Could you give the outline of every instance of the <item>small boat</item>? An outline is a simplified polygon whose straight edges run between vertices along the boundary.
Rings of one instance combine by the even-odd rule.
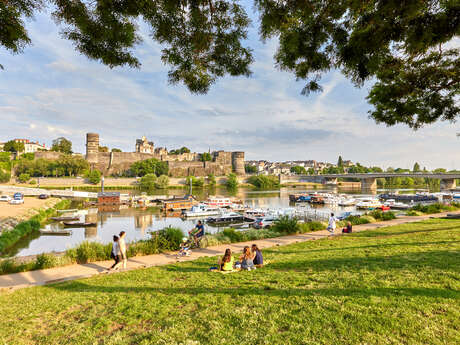
[[[76,216],[70,216],[66,217],[65,216],[61,217],[52,217],[49,219],[56,221],[75,221],[80,219],[80,217]]]
[[[187,210],[182,212],[183,216],[188,217],[195,217],[208,216],[219,215],[223,213],[223,212],[220,208],[212,207],[208,207],[207,205],[203,204],[198,204],[200,205],[192,206],[191,210]]]
[[[370,198],[362,198],[356,205],[357,209],[361,209],[372,210],[379,208],[380,208],[383,206],[381,202],[376,199]]]
[[[357,200],[352,198],[341,198],[340,200],[339,198],[338,205],[341,206],[346,207],[351,206],[355,206],[357,204]]]
[[[393,199],[387,199],[384,203],[385,206],[389,206],[392,209],[401,210],[405,210],[411,208],[411,206],[407,204],[400,202],[398,202]]]
[[[62,210],[57,210],[57,212],[62,213],[72,212],[76,212],[79,210],[75,209],[66,209]]]
[[[245,209],[244,215],[250,218],[264,217],[267,212],[267,211],[260,209],[247,209],[246,211]]]
[[[71,230],[67,230],[63,229],[57,230],[41,229],[39,230],[42,235],[55,235],[66,236],[71,235]]]
[[[310,201],[311,204],[325,204],[325,201],[323,196],[321,195],[312,195]]]
[[[252,222],[255,220],[254,219],[235,212],[229,212],[219,217],[211,217],[206,220],[207,223],[212,224],[228,224],[238,222],[238,223],[245,222]]]
[[[233,202],[230,198],[214,197],[210,197],[203,203],[205,204],[209,207],[213,207],[222,208],[222,207],[229,208],[236,202],[234,200]]]
[[[85,222],[75,221],[73,222],[63,222],[64,226],[67,227],[82,227],[97,226],[97,223],[93,222]]]

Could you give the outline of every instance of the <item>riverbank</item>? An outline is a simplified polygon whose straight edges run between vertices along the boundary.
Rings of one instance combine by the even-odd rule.
[[[18,241],[34,232],[38,232],[44,222],[50,217],[56,214],[56,210],[67,208],[71,202],[70,200],[61,200],[53,198],[49,200],[39,208],[31,208],[31,204],[37,204],[29,200],[27,201],[28,207],[23,208],[27,213],[21,213],[15,217],[5,219],[1,221],[2,229],[0,232],[0,255],[7,249],[15,245]],[[8,206],[18,206],[16,205],[3,205],[0,207],[4,209]],[[24,204],[26,204],[26,200],[24,200]]]
[[[56,281],[77,279],[83,277],[87,277],[104,272],[105,268],[110,267],[110,261],[97,261],[86,264],[75,264],[64,266],[56,267],[44,270],[36,270],[0,276],[0,288],[14,289],[23,287],[48,284]],[[246,245],[256,243],[262,248],[313,240],[323,238],[330,236],[329,232],[325,230],[306,233],[259,240],[253,240],[246,242],[233,243],[210,246],[206,248],[193,250],[192,256],[181,259],[184,260],[193,260],[200,257],[219,255],[227,248],[232,248],[232,250],[239,251]],[[418,222],[432,218],[439,218],[444,217],[449,213],[445,212],[431,215],[401,217],[388,221],[357,225],[353,227],[354,232],[358,232],[397,225]],[[175,252],[168,252],[160,254],[131,257],[128,261],[128,269],[134,269],[171,263],[175,261]],[[460,214],[460,210],[452,213]],[[106,244],[106,250],[110,250]]]
[[[6,202],[0,202],[0,235],[2,230],[10,230],[15,227],[19,223],[29,219],[35,215],[39,214],[39,212],[53,207],[59,202],[61,201],[59,198],[39,199],[36,197],[24,197],[24,204],[12,205]]]
[[[173,256],[162,255],[164,265],[114,274],[102,274],[92,278],[31,288],[0,294],[0,312],[3,320],[0,330],[0,343],[28,344],[77,343],[224,344],[258,343],[279,344],[403,344],[454,344],[460,336],[458,327],[460,290],[457,252],[460,248],[460,220],[427,219],[422,222],[377,228],[328,240],[304,241],[306,235],[290,237],[292,245],[277,239],[265,244],[271,247],[262,250],[267,266],[254,271],[223,274],[208,272],[208,268],[216,264],[216,255],[222,255],[222,251],[199,252],[204,256],[191,261],[176,263]],[[41,280],[50,283],[59,281],[51,270],[41,271]],[[129,261],[129,267],[149,265],[145,257]],[[86,269],[103,270],[109,262],[82,266]],[[237,257],[243,244],[232,246]]]

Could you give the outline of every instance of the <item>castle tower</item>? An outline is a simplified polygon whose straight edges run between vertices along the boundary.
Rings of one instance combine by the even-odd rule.
[[[99,135],[95,133],[87,133],[86,146],[86,159],[92,168],[93,167],[98,163],[99,143]]]
[[[233,171],[238,175],[245,175],[245,169],[244,156],[244,152],[232,152],[232,163]]]

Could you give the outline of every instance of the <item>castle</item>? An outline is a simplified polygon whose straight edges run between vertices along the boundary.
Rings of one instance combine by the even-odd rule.
[[[95,133],[87,133],[86,140],[86,159],[92,168],[99,170],[105,175],[118,175],[128,170],[132,164],[138,161],[154,158],[167,162],[169,169],[169,175],[172,177],[182,177],[191,175],[196,176],[206,176],[210,174],[221,176],[233,172],[239,175],[245,175],[244,152],[236,152],[216,151],[211,153],[211,161],[201,161],[201,154],[192,152],[177,154],[170,154],[166,148],[155,148],[153,142],[149,142],[144,136],[140,139],[136,140],[135,152],[99,152],[99,135]]]

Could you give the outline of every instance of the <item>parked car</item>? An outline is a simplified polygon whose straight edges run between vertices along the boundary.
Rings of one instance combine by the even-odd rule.
[[[41,194],[37,197],[40,199],[48,199],[49,197],[49,195],[47,194]]]
[[[271,216],[268,216],[264,217],[256,218],[255,222],[253,223],[253,227],[257,229],[268,228],[272,226],[275,221],[275,218]]]
[[[7,195],[0,195],[0,202],[9,202],[11,199],[11,197]]]
[[[16,193],[13,195],[13,199],[12,199],[8,202],[11,204],[23,204],[24,202],[24,198],[22,193]]]
[[[24,196],[23,194],[18,192],[19,193],[16,193],[13,195],[13,199],[17,199],[17,200],[25,198],[24,197]]]

